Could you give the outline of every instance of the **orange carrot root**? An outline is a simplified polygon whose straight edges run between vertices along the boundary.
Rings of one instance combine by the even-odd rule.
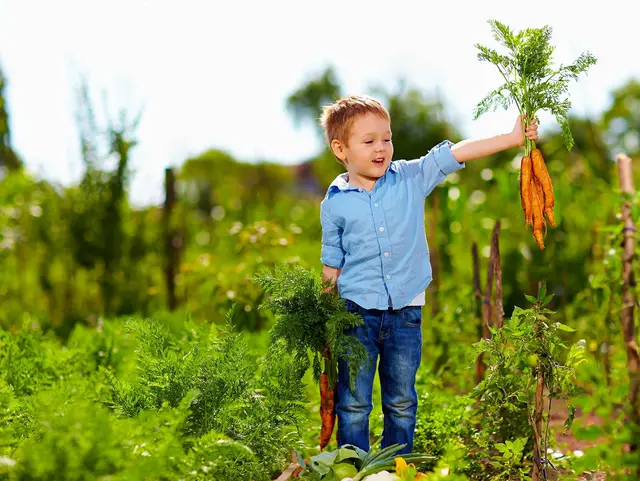
[[[531,153],[533,175],[538,179],[542,187],[544,194],[544,198],[542,208],[548,219],[552,227],[556,226],[555,218],[553,210],[555,201],[552,182],[545,164],[544,159],[540,150],[536,148]]]
[[[536,179],[532,178],[531,181],[532,199],[533,223],[533,234],[541,250],[545,249],[544,242],[543,229],[547,226],[543,216],[542,202],[539,195]]]
[[[525,221],[528,226],[533,226],[532,194],[531,189],[532,167],[532,162],[530,156],[524,156],[521,161],[520,187],[521,193],[521,203],[525,216]]]
[[[322,423],[321,427],[320,442],[320,449],[323,450],[330,442],[334,428],[336,415],[335,412],[335,386],[329,386],[328,376],[327,373],[322,373],[320,377],[320,414]]]

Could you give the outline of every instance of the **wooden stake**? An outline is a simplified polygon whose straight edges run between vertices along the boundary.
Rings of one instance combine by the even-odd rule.
[[[501,264],[499,242],[500,220],[498,220],[495,225],[492,238],[493,263],[492,267],[495,278],[496,286],[496,295],[494,315],[494,326],[499,329],[503,327],[504,314],[502,298],[502,287]]]
[[[477,244],[474,240],[472,247],[473,277],[474,291],[474,297],[476,301],[476,317],[479,321],[479,328],[478,336],[487,339],[490,333],[482,320],[482,312],[483,308],[482,301],[482,294],[480,286],[480,271]],[[483,360],[483,353],[481,353],[476,360],[475,373],[475,381],[477,385],[484,379],[486,367]]]
[[[482,308],[483,320],[483,327],[488,334],[488,327],[492,317],[492,293],[494,269],[494,265],[495,249],[492,241],[489,261],[488,263],[487,278]],[[494,232],[492,239],[499,228],[499,220],[494,227]]]
[[[499,241],[500,219],[495,224],[492,236],[489,263],[488,261],[487,278],[484,297],[482,300],[482,339],[489,339],[490,335],[489,327],[493,314],[492,292],[494,275],[499,282],[496,287],[496,300],[498,307],[498,312],[502,313],[501,267],[499,257]],[[472,247],[472,251],[474,266],[474,283],[477,298],[481,296],[480,288],[478,258],[477,253],[477,247],[475,241]],[[483,360],[484,356],[481,353],[476,361],[476,371],[475,373],[476,385],[484,379],[486,368]],[[502,327],[502,314],[499,314],[499,322],[494,322],[494,326],[499,324]]]
[[[629,401],[629,418],[640,430],[640,403],[639,399],[640,381],[640,359],[638,348],[637,336],[634,324],[634,310],[636,303],[634,288],[636,283],[632,267],[635,248],[635,234],[636,228],[631,213],[631,206],[629,201],[623,203],[622,210],[622,216],[624,224],[623,238],[622,271],[623,278],[621,320],[627,356],[627,365],[630,382],[628,397]],[[621,152],[617,157],[620,185],[621,190],[625,193],[630,195],[634,194],[631,159]],[[633,453],[639,449],[640,440],[636,438],[630,446]]]
[[[547,454],[542,452],[542,424],[543,408],[544,404],[543,400],[544,390],[544,372],[541,360],[538,364],[538,374],[535,395],[534,433],[534,444],[533,448],[534,452],[534,457],[532,477],[532,481],[539,481],[541,478],[541,461],[543,456]]]

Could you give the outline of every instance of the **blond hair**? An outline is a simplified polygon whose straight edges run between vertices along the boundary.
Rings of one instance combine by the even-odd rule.
[[[320,122],[324,130],[327,143],[331,145],[332,141],[336,139],[347,145],[351,129],[357,116],[372,113],[390,121],[390,116],[388,110],[376,99],[372,97],[364,95],[351,95],[346,97],[341,98],[332,104],[324,107],[320,118]]]

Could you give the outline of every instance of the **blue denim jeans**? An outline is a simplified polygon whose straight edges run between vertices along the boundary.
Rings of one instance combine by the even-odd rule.
[[[339,359],[339,374],[336,404],[336,415],[338,420],[337,439],[338,445],[352,444],[366,451],[370,450],[369,416],[373,408],[372,391],[377,362],[379,357],[378,371],[381,386],[382,408],[384,420],[382,448],[398,443],[407,445],[399,454],[412,452],[418,400],[415,385],[416,373],[420,364],[422,347],[422,310],[420,306],[409,306],[396,310],[367,310],[349,300],[345,300],[347,311],[360,313],[365,324],[351,329],[346,333],[356,337],[364,344],[372,361],[370,369],[362,368],[357,377],[354,392],[349,389],[349,373],[345,360]]]

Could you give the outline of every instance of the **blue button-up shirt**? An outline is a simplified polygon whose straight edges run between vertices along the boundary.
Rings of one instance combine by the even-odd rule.
[[[424,203],[426,198],[447,175],[464,167],[465,163],[459,163],[451,153],[451,141],[443,141],[423,156],[414,160],[401,160],[393,161],[383,176],[379,178],[371,192],[350,185],[345,174],[338,175],[329,187],[320,207],[322,228],[321,262],[328,266],[342,269],[337,282],[338,292],[342,298],[349,299],[366,309],[397,309],[407,306],[419,293],[427,288],[432,279],[432,273],[424,223]]]

